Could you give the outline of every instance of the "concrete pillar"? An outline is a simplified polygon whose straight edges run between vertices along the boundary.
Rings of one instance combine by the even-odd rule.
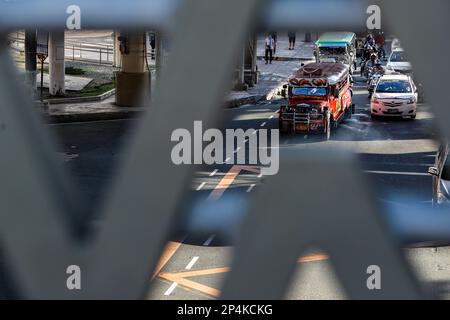
[[[166,62],[166,51],[164,45],[164,41],[162,33],[158,31],[156,34],[156,58],[155,56],[156,79],[159,79],[161,74],[161,70],[164,66]]]
[[[246,58],[247,44],[245,44],[240,53],[240,59],[238,69],[239,67],[238,78],[238,83],[242,85],[246,84],[245,83],[245,74]]]
[[[114,52],[113,57],[113,66],[116,67],[121,67],[121,60],[120,43],[119,39],[120,35],[120,32],[116,30],[116,31],[113,32],[113,48]]]
[[[25,56],[26,84],[30,91],[33,98],[34,98],[36,94],[36,89],[37,59],[36,55],[37,41],[36,29],[30,29],[25,31]]]
[[[250,36],[246,45],[245,50],[245,75],[244,79],[245,83],[250,86],[254,86],[257,82],[257,38],[256,34]]]
[[[117,73],[116,84],[116,104],[120,106],[129,107],[134,107],[143,106],[143,103],[149,98],[150,92],[150,77],[148,72],[146,72],[146,40],[145,33],[127,33],[121,32],[121,58],[122,64],[121,71]]]
[[[64,58],[65,54],[64,47],[64,30],[60,30],[56,31],[54,30],[49,32],[49,45],[48,49],[49,53],[49,76],[50,80],[49,91],[50,95],[60,96],[65,94],[65,63]]]

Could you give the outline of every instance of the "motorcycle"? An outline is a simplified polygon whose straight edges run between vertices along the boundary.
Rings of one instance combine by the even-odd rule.
[[[382,77],[383,73],[378,71],[377,71],[372,67],[373,68],[369,68],[369,72],[368,76],[367,87],[369,93],[368,98],[369,96],[369,100],[372,96],[376,86],[380,78]]]

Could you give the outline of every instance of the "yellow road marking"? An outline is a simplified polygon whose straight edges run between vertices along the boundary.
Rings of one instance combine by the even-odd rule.
[[[232,269],[228,267],[224,267],[220,268],[215,268],[199,270],[184,272],[178,272],[170,273],[162,272],[158,274],[158,277],[172,282],[176,282],[180,285],[189,289],[193,289],[213,297],[217,299],[220,295],[220,290],[204,285],[198,282],[187,279],[187,278],[192,277],[201,276],[224,273],[228,272]],[[323,254],[319,254],[315,255],[300,257],[297,262],[300,263],[306,263],[323,261],[328,259],[328,256]]]
[[[210,194],[208,198],[208,200],[217,200],[221,198],[226,190],[227,189],[229,188],[241,171],[248,171],[256,173],[260,173],[260,168],[252,166],[246,166],[234,165],[227,173],[218,184],[215,188]]]
[[[160,259],[153,275],[153,279],[156,275],[158,275],[162,269],[167,263],[175,253],[181,245],[181,243],[177,242],[169,242],[166,246]]]

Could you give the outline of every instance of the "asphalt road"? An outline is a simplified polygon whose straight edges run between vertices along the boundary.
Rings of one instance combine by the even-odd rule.
[[[426,105],[419,106],[417,119],[378,120],[374,121],[370,118],[367,94],[363,83],[357,80],[355,90],[356,115],[351,119],[347,119],[334,132],[329,142],[318,136],[293,135],[281,136],[280,150],[301,150],[307,152],[308,148],[336,146],[353,150],[361,161],[363,170],[369,177],[374,196],[383,203],[398,202],[427,204],[431,199],[431,179],[427,174],[427,167],[434,164],[434,156],[437,146],[432,113]],[[86,211],[86,221],[95,221],[99,219],[95,209],[113,179],[115,168],[126,153],[127,136],[132,133],[137,120],[112,121],[50,125],[58,142],[56,151],[78,185],[91,209]],[[218,296],[221,281],[228,270],[232,253],[232,241],[217,234],[182,232],[175,235],[164,254],[159,274],[153,281],[148,297],[154,299],[208,299]],[[218,198],[233,194],[245,199],[250,199],[265,179],[256,172],[235,170],[232,165],[200,167],[192,183],[192,202],[212,196]],[[310,253],[299,260],[299,270],[294,277],[286,297],[292,299],[328,299],[345,297],[329,266],[326,255],[312,248]],[[225,128],[261,129],[276,129],[278,125],[278,109],[282,100],[224,110],[224,118],[230,119]],[[408,255],[424,279],[441,284],[450,278],[450,255],[447,248],[409,250]],[[238,229],[239,211],[231,208],[217,220],[228,228]],[[193,220],[205,218],[200,215]]]

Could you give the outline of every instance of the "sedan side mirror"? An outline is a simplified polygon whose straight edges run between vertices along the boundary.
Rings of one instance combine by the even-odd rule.
[[[430,175],[438,177],[439,175],[439,169],[436,167],[429,167],[428,170],[428,172]]]

